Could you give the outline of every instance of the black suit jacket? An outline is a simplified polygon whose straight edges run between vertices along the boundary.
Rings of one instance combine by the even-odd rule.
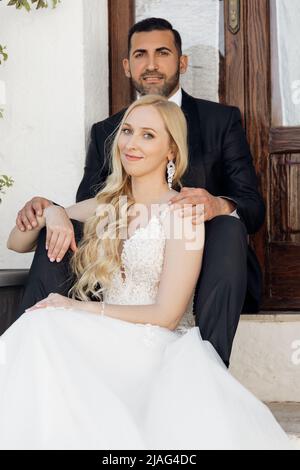
[[[228,197],[236,203],[238,215],[244,224],[249,234],[255,233],[263,223],[265,215],[265,208],[263,200],[258,190],[257,179],[249,147],[242,124],[241,115],[239,108],[195,98],[182,91],[182,109],[186,117],[188,126],[189,164],[186,172],[181,180],[184,186],[204,188],[213,195]],[[99,190],[109,174],[109,142],[115,129],[121,121],[126,109],[109,118],[93,125],[91,133],[91,140],[86,160],[83,178],[78,189],[76,198],[77,202],[93,197]],[[258,262],[253,251],[249,246],[248,257],[248,291],[244,308],[245,312],[258,312],[262,291],[262,277]]]

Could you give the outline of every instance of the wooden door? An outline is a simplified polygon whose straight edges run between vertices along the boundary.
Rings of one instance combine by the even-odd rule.
[[[274,0],[226,0],[225,5],[225,52],[225,67],[226,71],[225,88],[225,102],[239,106],[243,114],[245,126],[261,188],[267,207],[266,223],[260,232],[251,240],[263,268],[265,285],[263,309],[269,311],[296,311],[300,309],[300,121],[297,126],[280,125],[280,118],[275,116],[279,97],[275,91],[278,78],[275,67],[277,58],[275,24],[271,19],[276,5]],[[238,31],[232,31],[237,16],[238,22]]]
[[[271,21],[271,0],[224,0],[224,32],[225,48],[224,57],[220,57],[220,102],[238,106],[241,111],[261,189],[267,208],[266,222],[262,228],[250,241],[258,256],[264,275],[264,292],[263,311],[300,311],[300,126],[275,125],[271,115],[277,105],[275,92],[272,99],[272,86],[276,80],[276,74],[272,76],[272,68],[276,59]],[[135,0],[108,0],[109,6],[110,36],[110,108],[113,113],[128,105],[133,98],[133,91],[121,68],[121,59],[127,54],[127,33],[135,18]]]

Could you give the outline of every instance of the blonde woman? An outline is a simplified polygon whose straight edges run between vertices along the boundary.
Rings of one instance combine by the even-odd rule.
[[[83,238],[72,260],[72,266],[77,279],[68,297],[54,294],[36,304],[8,329],[1,339],[3,355],[0,369],[0,449],[206,449],[289,448],[288,439],[267,408],[245,389],[232,377],[211,345],[202,340],[197,327],[183,328],[180,324],[190,308],[196,282],[200,272],[204,246],[204,225],[201,221],[201,211],[191,214],[188,207],[183,218],[177,209],[169,210],[167,202],[175,195],[171,185],[178,185],[187,165],[187,130],[185,118],[179,107],[163,98],[149,95],[132,104],[125,114],[114,140],[111,155],[112,171],[103,188],[96,197],[66,209],[52,207],[46,210],[45,219],[41,218],[36,232],[21,232],[14,228],[8,240],[8,246],[17,251],[31,251],[34,247],[38,232],[45,224],[50,228],[47,242],[52,250],[60,250],[68,236],[68,216],[85,222]]]

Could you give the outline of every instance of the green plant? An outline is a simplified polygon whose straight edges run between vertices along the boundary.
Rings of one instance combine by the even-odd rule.
[[[0,63],[1,65],[3,60],[4,61],[6,61],[8,58],[8,54],[5,52],[4,51],[6,50],[6,46],[4,46],[0,45]],[[4,110],[3,108],[0,108],[0,118],[3,118],[3,114]],[[2,57],[2,61],[1,60]]]
[[[47,0],[10,0],[7,5],[10,6],[14,6],[18,9],[22,9],[24,7],[28,12],[31,10],[30,1],[32,5],[36,4],[36,9],[43,8],[47,8],[48,4]],[[60,1],[61,0],[51,0],[52,2],[52,7],[55,8]]]
[[[14,181],[12,178],[5,175],[0,175],[0,203],[2,202],[1,195],[1,194],[5,194],[5,191],[2,189],[4,188],[8,188],[12,186],[14,182]]]
[[[1,58],[4,62],[5,61],[8,59],[8,54],[5,52],[4,51],[6,50],[6,46],[2,46],[0,43],[0,64],[2,63]]]

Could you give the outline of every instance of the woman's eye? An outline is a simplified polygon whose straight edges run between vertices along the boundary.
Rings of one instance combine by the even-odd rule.
[[[124,128],[123,130],[122,128],[122,133],[125,133],[123,134],[128,135],[130,133],[130,129],[126,128]]]
[[[149,140],[153,138],[154,136],[153,135],[149,133],[145,133],[144,136],[145,137]]]

